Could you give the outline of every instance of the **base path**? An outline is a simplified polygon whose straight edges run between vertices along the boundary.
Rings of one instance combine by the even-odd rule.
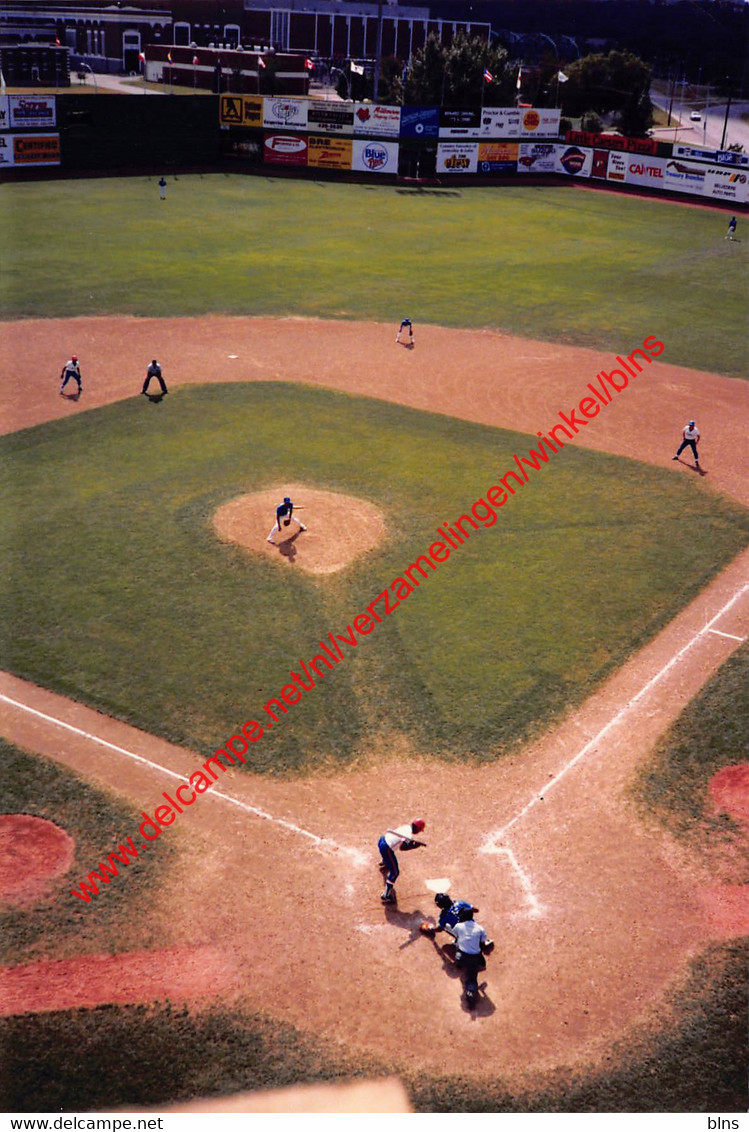
[[[399,739],[389,760],[336,777],[284,782],[230,772],[167,832],[179,851],[173,871],[154,894],[154,913],[171,924],[173,948],[220,945],[236,959],[240,974],[226,998],[268,1010],[308,1031],[398,1064],[451,1073],[477,1073],[538,1088],[547,1069],[599,1063],[634,1025],[666,1026],[665,995],[684,981],[688,959],[711,941],[737,934],[745,925],[745,888],[722,888],[660,829],[641,825],[626,790],[658,737],[749,633],[749,550],[733,562],[682,614],[541,742],[503,762],[480,768],[424,762]],[[171,389],[185,380],[298,380],[360,392],[461,417],[535,433],[579,401],[587,381],[615,364],[612,356],[482,333],[418,327],[414,351],[393,345],[394,328],[346,323],[208,318],[167,323],[129,319],[31,322],[5,328],[6,368],[24,382],[24,399],[13,397],[2,418],[6,432],[136,394],[148,359],[160,359]],[[749,384],[654,364],[580,435],[581,443],[692,473],[670,462],[684,422],[695,416],[706,437],[702,455],[710,484],[749,505],[749,448],[743,440]],[[6,674],[0,680],[3,735],[27,749],[46,755],[149,812],[200,763],[198,756]],[[475,902],[498,947],[489,961],[486,989],[474,1014],[463,1009],[455,971],[417,927],[434,909],[430,880],[449,877],[452,892]],[[402,856],[397,907],[382,909],[375,842],[390,823],[418,813],[426,817],[429,848]],[[84,372],[84,398],[70,403],[57,395],[56,373],[74,349]],[[263,907],[262,947],[258,944],[257,907]]]

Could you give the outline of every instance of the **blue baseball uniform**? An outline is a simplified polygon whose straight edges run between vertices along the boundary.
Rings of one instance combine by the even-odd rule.
[[[470,911],[473,907],[470,903],[463,901],[457,901],[441,911],[436,930],[439,931],[454,927],[458,922],[461,910],[465,909]]]
[[[306,526],[297,519],[293,514],[293,503],[289,497],[285,497],[283,501],[276,509],[276,521],[267,539],[268,542],[273,543],[273,536],[276,532],[280,532],[282,523],[286,519],[285,526],[291,521],[295,522],[301,531],[307,531]]]
[[[401,341],[401,335],[404,330],[408,330],[409,334],[409,340],[413,345],[414,337],[412,321],[408,318],[404,318],[401,322],[396,339],[396,343]]]

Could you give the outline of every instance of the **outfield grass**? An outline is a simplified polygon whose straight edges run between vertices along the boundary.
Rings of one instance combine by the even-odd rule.
[[[749,755],[749,647],[743,646],[729,659],[696,697],[690,702],[660,743],[652,759],[639,775],[635,790],[636,798],[655,814],[671,833],[687,841],[694,850],[714,846],[717,839],[727,840],[744,859],[744,883],[749,883],[749,854],[745,837],[727,814],[713,815],[707,799],[707,790],[710,779],[725,766],[746,762]]]
[[[467,327],[491,327],[530,337],[627,352],[632,342],[652,333],[668,344],[668,362],[743,377],[747,369],[746,302],[749,241],[724,242],[725,216],[714,210],[568,187],[461,187],[458,178],[437,195],[388,186],[339,184],[219,174],[170,178],[166,206],[158,200],[154,178],[61,181],[2,185],[2,205],[7,218],[0,239],[5,268],[0,289],[0,318],[122,313],[146,316],[201,315],[209,311],[257,315],[299,315],[397,322],[405,313],[418,322]]]
[[[107,1007],[0,1019],[0,1046],[5,1053],[0,1102],[6,1112],[88,1111],[147,1105],[162,1107],[169,1102],[255,1089],[392,1074],[392,1063],[366,1062],[263,1015],[234,1013],[215,1008],[195,1016],[168,1006]],[[748,944],[736,943],[716,948],[693,963],[689,982],[674,1003],[677,1021],[668,1032],[653,1038],[618,1043],[617,1068],[606,1071],[557,1071],[555,1084],[535,1093],[517,1093],[500,1078],[491,1081],[424,1074],[404,1077],[416,1112],[474,1113],[507,1112],[740,1112],[746,1109],[747,1092],[744,1068],[747,1061],[746,1007]]]
[[[0,960],[7,964],[111,950],[114,937],[119,951],[146,948],[158,942],[154,905],[154,886],[172,851],[162,839],[128,869],[128,883],[112,884],[91,906],[72,896],[70,889],[120,843],[123,830],[138,825],[138,811],[90,785],[65,768],[42,757],[28,754],[0,739],[0,757],[3,769],[0,779],[0,813],[23,813],[49,819],[66,830],[75,842],[75,857],[69,872],[51,881],[44,898],[22,909],[4,905],[0,914]]]
[[[211,750],[274,697],[328,632],[345,628],[434,541],[439,523],[461,516],[532,442],[528,437],[326,390],[268,384],[181,388],[158,411],[140,397],[3,438],[2,542],[7,581],[0,596],[4,667],[176,742]],[[373,731],[409,730],[422,750],[492,758],[543,729],[565,706],[582,701],[599,682],[676,613],[749,539],[749,513],[706,493],[691,481],[623,459],[567,447],[504,507],[496,524],[474,535],[329,675],[250,750],[255,769],[279,773],[350,760],[365,751]],[[339,575],[315,580],[216,541],[210,519],[218,505],[253,488],[299,480],[368,499],[383,509],[389,534],[385,544]]]

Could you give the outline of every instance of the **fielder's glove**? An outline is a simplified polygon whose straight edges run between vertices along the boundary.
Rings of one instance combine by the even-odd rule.
[[[420,932],[430,937],[430,938],[434,938],[436,931],[436,926],[432,923],[425,921],[420,924]]]
[[[290,525],[290,519],[285,519],[283,523],[284,526],[287,527]]]
[[[409,839],[403,841],[401,846],[401,850],[406,851],[412,850],[417,848],[423,845],[421,842]]]

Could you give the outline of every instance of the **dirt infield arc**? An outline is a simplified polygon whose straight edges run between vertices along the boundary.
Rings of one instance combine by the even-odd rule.
[[[182,849],[173,878],[154,896],[172,924],[174,948],[197,948],[221,941],[239,962],[223,998],[272,1009],[278,1016],[370,1054],[391,1050],[392,1061],[443,1071],[492,1074],[520,1082],[555,1066],[596,1062],[635,1024],[664,1025],[663,997],[684,978],[687,960],[711,940],[749,930],[744,888],[719,886],[660,831],[641,826],[624,792],[634,769],[687,702],[749,633],[749,557],[747,551],[655,639],[544,740],[506,763],[481,769],[400,761],[395,755],[344,776],[285,783],[239,774],[221,785],[242,807],[209,795],[175,841]],[[171,324],[126,319],[31,322],[9,327],[4,349],[19,348],[12,369],[24,383],[25,397],[6,406],[2,426],[9,431],[137,393],[139,372],[131,363],[134,342],[142,358],[159,357],[172,386],[184,380],[309,380],[535,434],[611,357],[494,335],[423,328],[413,352],[394,347],[391,328],[289,320],[187,319]],[[749,459],[739,405],[749,402],[749,386],[656,363],[582,438],[590,446],[659,463],[669,462],[682,424],[693,415],[703,428],[708,482],[749,505]],[[187,777],[198,757],[6,674],[0,679],[4,735],[20,745],[59,761],[147,809],[165,787],[161,768]],[[481,1006],[474,1017],[463,1010],[454,976],[416,926],[432,908],[427,879],[448,875],[454,892],[473,898],[498,943]],[[429,821],[430,847],[405,859],[397,910],[382,910],[373,850],[377,834],[392,822],[420,811]],[[82,360],[85,393],[78,404],[58,398],[53,375],[74,347]],[[263,900],[270,937],[259,949],[254,921],[258,897]],[[414,1041],[392,1040],[413,1017]],[[100,739],[148,760],[149,765],[102,746]],[[293,825],[327,841],[318,844],[295,833]],[[286,924],[292,919],[297,943],[290,948]]]

